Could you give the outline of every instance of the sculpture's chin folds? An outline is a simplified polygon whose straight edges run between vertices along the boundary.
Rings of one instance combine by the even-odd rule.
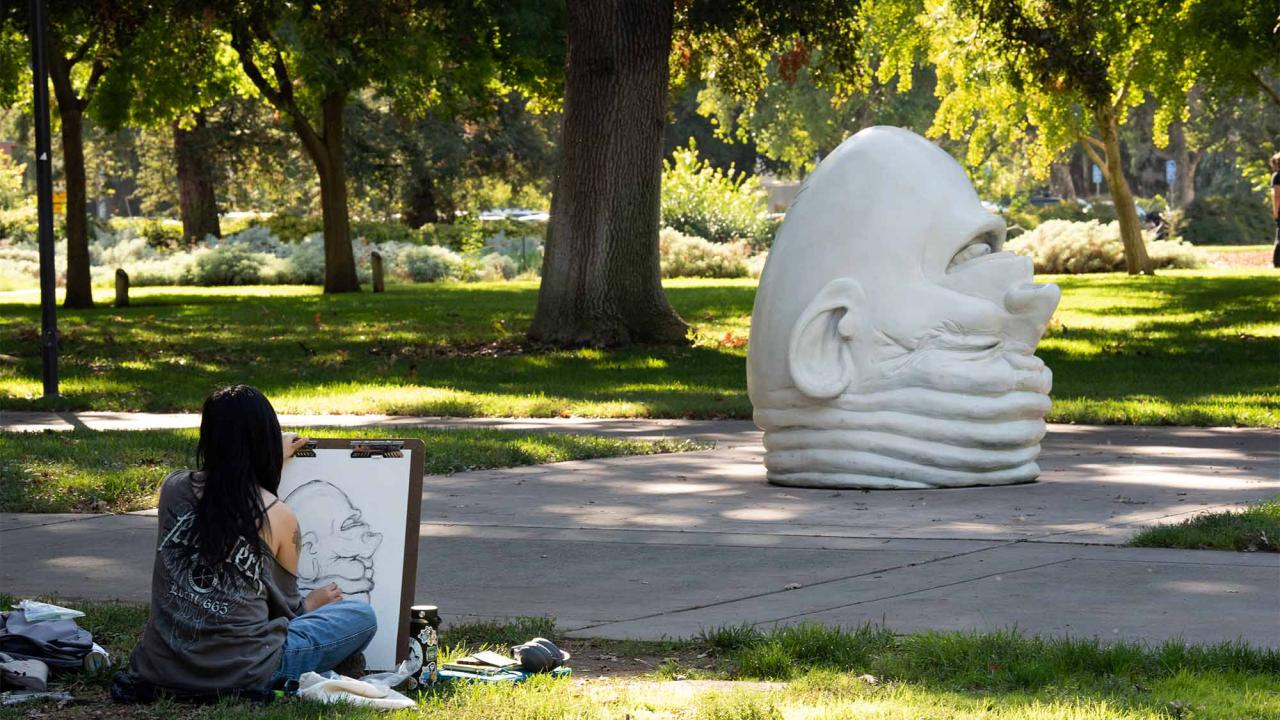
[[[1044,416],[1050,406],[1047,395],[1038,392],[1014,391],[995,396],[972,395],[921,388],[900,388],[871,393],[844,395],[817,408],[806,407],[800,399],[791,407],[756,408],[754,418],[765,433],[767,479],[774,484],[806,487],[899,489],[1028,483],[1040,474],[1036,459],[1045,430]]]
[[[756,423],[764,430],[768,481],[781,485],[826,488],[934,488],[1021,483],[1036,480],[1052,380],[1050,370],[1033,353],[1061,297],[1057,286],[1033,284],[1030,260],[1003,251],[1004,222],[982,208],[963,170],[944,152],[916,134],[894,128],[871,128],[852,137],[825,159],[807,180],[778,233],[757,292],[748,360],[748,383]]]

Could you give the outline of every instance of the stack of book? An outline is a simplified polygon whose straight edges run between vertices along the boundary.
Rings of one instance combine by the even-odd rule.
[[[514,659],[492,651],[482,651],[441,665],[441,670],[478,677],[487,677],[513,671],[519,671],[520,663]]]

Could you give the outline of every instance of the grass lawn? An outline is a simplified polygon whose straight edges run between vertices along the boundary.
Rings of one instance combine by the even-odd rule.
[[[0,432],[0,512],[119,512],[154,507],[160,482],[171,470],[193,467],[197,430],[117,431],[78,430],[69,432],[15,433]],[[685,440],[638,441],[553,433],[526,433],[485,429],[467,430],[440,430],[403,428],[297,428],[305,437],[386,437],[421,438],[426,446],[425,470],[429,474],[442,474],[479,469],[548,463],[570,460],[703,449],[707,446]]]
[[[1148,527],[1139,532],[1128,544],[1137,547],[1280,552],[1280,497],[1257,503],[1243,510],[1203,514],[1177,524]]]
[[[281,412],[426,414],[468,416],[751,417],[745,390],[745,354],[754,281],[680,280],[667,283],[670,301],[698,331],[694,347],[540,352],[519,345],[536,301],[536,283],[392,286],[387,292],[327,297],[311,287],[209,288],[141,288],[133,293],[134,307],[61,312],[63,399],[51,406],[60,409],[196,411],[210,388],[235,381],[260,386]],[[1039,352],[1055,373],[1053,422],[1280,426],[1280,284],[1271,270],[1168,271],[1152,279],[1109,275],[1047,277],[1063,286],[1064,300]],[[0,409],[42,409],[36,292],[0,293],[0,378]]]
[[[1008,719],[1023,718],[1074,720],[1185,718],[1235,720],[1274,718],[1280,705],[1280,653],[1236,644],[1196,648],[1174,643],[1155,648],[1124,644],[1103,646],[1093,641],[1041,640],[1010,632],[989,634],[927,633],[899,636],[878,626],[844,630],[808,625],[766,633],[740,628],[719,629],[694,640],[659,642],[561,640],[573,655],[574,679],[536,679],[520,686],[472,686],[421,694],[418,707],[389,717],[467,720],[474,718],[626,718],[710,720],[796,718]],[[114,706],[107,697],[108,673],[64,682],[80,704],[0,708],[0,720],[45,718],[230,719],[343,717],[376,718],[386,714],[283,700],[262,708],[235,702],[197,709],[163,702],[152,706]],[[441,637],[446,658],[487,646],[501,649],[535,635],[556,637],[552,620],[524,618],[509,625],[446,626]],[[82,623],[122,664],[140,633],[148,610],[143,606],[114,604],[87,605],[71,603],[88,611]]]

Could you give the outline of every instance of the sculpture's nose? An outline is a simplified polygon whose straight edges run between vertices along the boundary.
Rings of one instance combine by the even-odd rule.
[[[1008,328],[1009,339],[1020,345],[1025,345],[1025,353],[1030,354],[1038,343],[1060,300],[1061,294],[1059,287],[1053,284],[1044,284],[1024,283],[1011,288],[1004,296],[1004,307],[1013,316]]]

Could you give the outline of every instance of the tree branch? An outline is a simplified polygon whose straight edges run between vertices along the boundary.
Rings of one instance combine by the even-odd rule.
[[[236,51],[240,59],[243,70],[255,87],[274,107],[283,112],[288,112],[283,96],[270,84],[261,71],[253,57],[252,48],[248,39],[239,31],[233,31],[231,41],[232,46]]]
[[[67,62],[68,67],[73,66],[82,60],[95,43],[97,36],[98,28],[94,27],[89,33],[84,42],[72,53]]]
[[[292,83],[288,75],[288,70],[281,53],[276,47],[272,64],[272,69],[276,79],[280,95],[283,100],[292,106],[296,106],[294,100]]]
[[[1110,177],[1106,162],[1086,140],[1097,142],[1094,138],[1087,136],[1081,136],[1080,141],[1084,150],[1094,164],[1099,168],[1104,179],[1110,184]]]
[[[58,38],[54,33],[49,32],[46,39],[46,48],[48,60],[48,72],[58,106],[60,115],[65,112],[81,111],[80,99],[76,96],[70,76],[71,69],[67,62],[66,56],[62,54]]]
[[[1280,106],[1280,92],[1273,88],[1263,75],[1260,70],[1255,69],[1252,73],[1252,75],[1265,92],[1276,105]]]
[[[314,128],[297,104],[284,60],[278,48],[273,47],[272,72],[280,86],[274,87],[265,76],[254,58],[252,42],[242,30],[238,29],[232,33],[232,45],[240,59],[246,76],[273,107],[288,116],[295,132],[322,174],[328,171],[328,159],[324,150],[324,139]]]
[[[86,109],[98,84],[106,69],[104,65],[99,61],[95,60],[91,70],[90,76],[79,99],[81,110]]]
[[[1106,151],[1105,144],[1100,140],[1089,135],[1082,135],[1080,138],[1081,142],[1093,145],[1096,148],[1104,152]]]

